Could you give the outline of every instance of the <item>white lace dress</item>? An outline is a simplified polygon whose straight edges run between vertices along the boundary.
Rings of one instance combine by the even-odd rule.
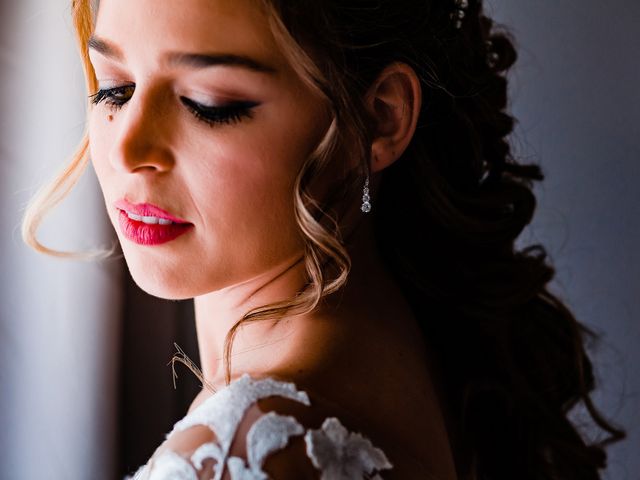
[[[269,455],[286,447],[291,437],[303,435],[307,456],[316,469],[321,480],[358,480],[362,479],[383,480],[378,471],[393,467],[383,452],[359,433],[349,432],[336,417],[326,418],[319,429],[306,429],[292,416],[281,415],[272,411],[262,414],[251,426],[246,435],[246,458],[231,455],[231,447],[239,426],[248,409],[260,399],[275,396],[283,397],[310,406],[308,394],[297,389],[294,383],[279,381],[271,378],[255,379],[246,373],[218,391],[181,419],[165,437],[165,442],[177,433],[198,425],[207,427],[215,434],[216,441],[201,444],[187,455],[167,449],[154,455],[131,476],[126,476],[124,480],[198,480],[205,479],[222,480],[225,469],[232,480],[266,480],[270,478],[261,468]],[[209,462],[210,475],[203,475],[205,461]]]

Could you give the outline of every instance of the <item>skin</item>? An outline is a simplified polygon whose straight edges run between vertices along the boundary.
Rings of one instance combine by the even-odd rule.
[[[330,120],[328,105],[296,76],[275,44],[263,14],[252,0],[183,0],[177,10],[173,3],[150,0],[101,0],[94,34],[120,50],[120,60],[91,49],[90,56],[101,89],[134,84],[125,105],[118,111],[102,103],[92,107],[89,118],[90,156],[104,196],[107,212],[119,238],[131,276],[148,294],[169,299],[194,298],[201,367],[206,380],[218,389],[224,386],[223,343],[229,328],[251,308],[291,297],[304,283],[303,244],[293,215],[292,190],[297,171],[327,130]],[[421,333],[397,285],[383,267],[374,244],[370,215],[360,212],[361,190],[346,207],[342,228],[353,263],[348,282],[339,294],[328,297],[321,307],[308,314],[288,317],[278,323],[260,322],[242,328],[236,337],[232,359],[232,379],[246,372],[289,379],[346,411],[357,411],[384,451],[403,450],[392,456],[398,474],[418,471],[415,458],[420,458],[424,469],[454,479],[447,438],[434,397]],[[380,173],[400,157],[414,134],[421,102],[420,84],[412,68],[396,63],[382,72],[367,94],[367,104],[378,125],[373,143],[370,185],[374,210]],[[134,203],[151,202],[194,224],[191,232],[161,246],[140,246],[122,236],[114,202],[124,197]],[[275,74],[256,73],[239,67],[217,66],[200,69],[170,66],[161,59],[167,51],[241,54],[275,68]],[[180,100],[182,96],[205,105],[221,105],[234,101],[257,102],[252,118],[211,127],[196,119]],[[335,167],[315,185],[319,196],[332,181],[338,181]],[[210,394],[204,390],[193,402],[192,409]],[[399,412],[392,418],[383,413]]]

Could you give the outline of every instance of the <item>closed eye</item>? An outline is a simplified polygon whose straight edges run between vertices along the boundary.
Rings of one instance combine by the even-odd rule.
[[[230,104],[217,107],[209,107],[201,105],[185,97],[180,97],[181,100],[194,115],[197,118],[211,125],[220,124],[227,124],[241,121],[243,117],[248,118],[253,118],[253,110],[258,104],[254,102],[235,102]]]
[[[253,108],[260,104],[255,102],[247,101],[236,102],[225,105],[214,107],[202,105],[186,97],[180,97],[181,101],[194,116],[197,119],[211,126],[222,124],[228,124],[238,122],[245,118],[253,118]],[[103,102],[109,109],[117,111],[122,108],[133,94],[135,88],[132,84],[108,89],[102,89],[94,94],[89,96],[93,105],[97,105]]]

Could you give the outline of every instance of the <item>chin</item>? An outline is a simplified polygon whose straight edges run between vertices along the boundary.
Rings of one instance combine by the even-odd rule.
[[[183,300],[190,299],[195,296],[183,288],[185,287],[178,284],[163,281],[157,278],[150,278],[148,274],[137,275],[130,271],[131,276],[138,287],[146,293],[155,297],[166,300]]]
[[[190,287],[183,277],[185,270],[181,267],[179,271],[169,265],[160,266],[148,260],[145,261],[140,258],[132,259],[125,255],[126,262],[130,275],[138,287],[146,293],[155,297],[167,300],[181,300],[190,299],[195,296]]]

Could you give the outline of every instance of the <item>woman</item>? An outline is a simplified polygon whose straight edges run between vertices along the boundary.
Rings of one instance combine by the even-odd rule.
[[[585,334],[593,336],[545,287],[555,274],[539,244],[516,252],[514,242],[536,209],[531,181],[543,179],[539,166],[518,164],[511,156],[506,138],[514,124],[507,112],[505,73],[517,57],[507,34],[494,32],[479,0],[310,0],[185,0],[179,3],[142,0],[73,1],[73,13],[91,97],[86,136],[68,169],[31,204],[24,221],[24,239],[38,251],[65,256],[38,243],[34,235],[43,213],[71,188],[90,159],[98,177],[107,208],[133,279],[149,294],[168,299],[194,298],[203,390],[135,478],[328,479],[384,478],[483,479],[597,478],[606,461],[604,445],[625,435],[602,417],[589,399],[595,380],[583,345]],[[579,400],[611,438],[588,446],[566,415]]]

